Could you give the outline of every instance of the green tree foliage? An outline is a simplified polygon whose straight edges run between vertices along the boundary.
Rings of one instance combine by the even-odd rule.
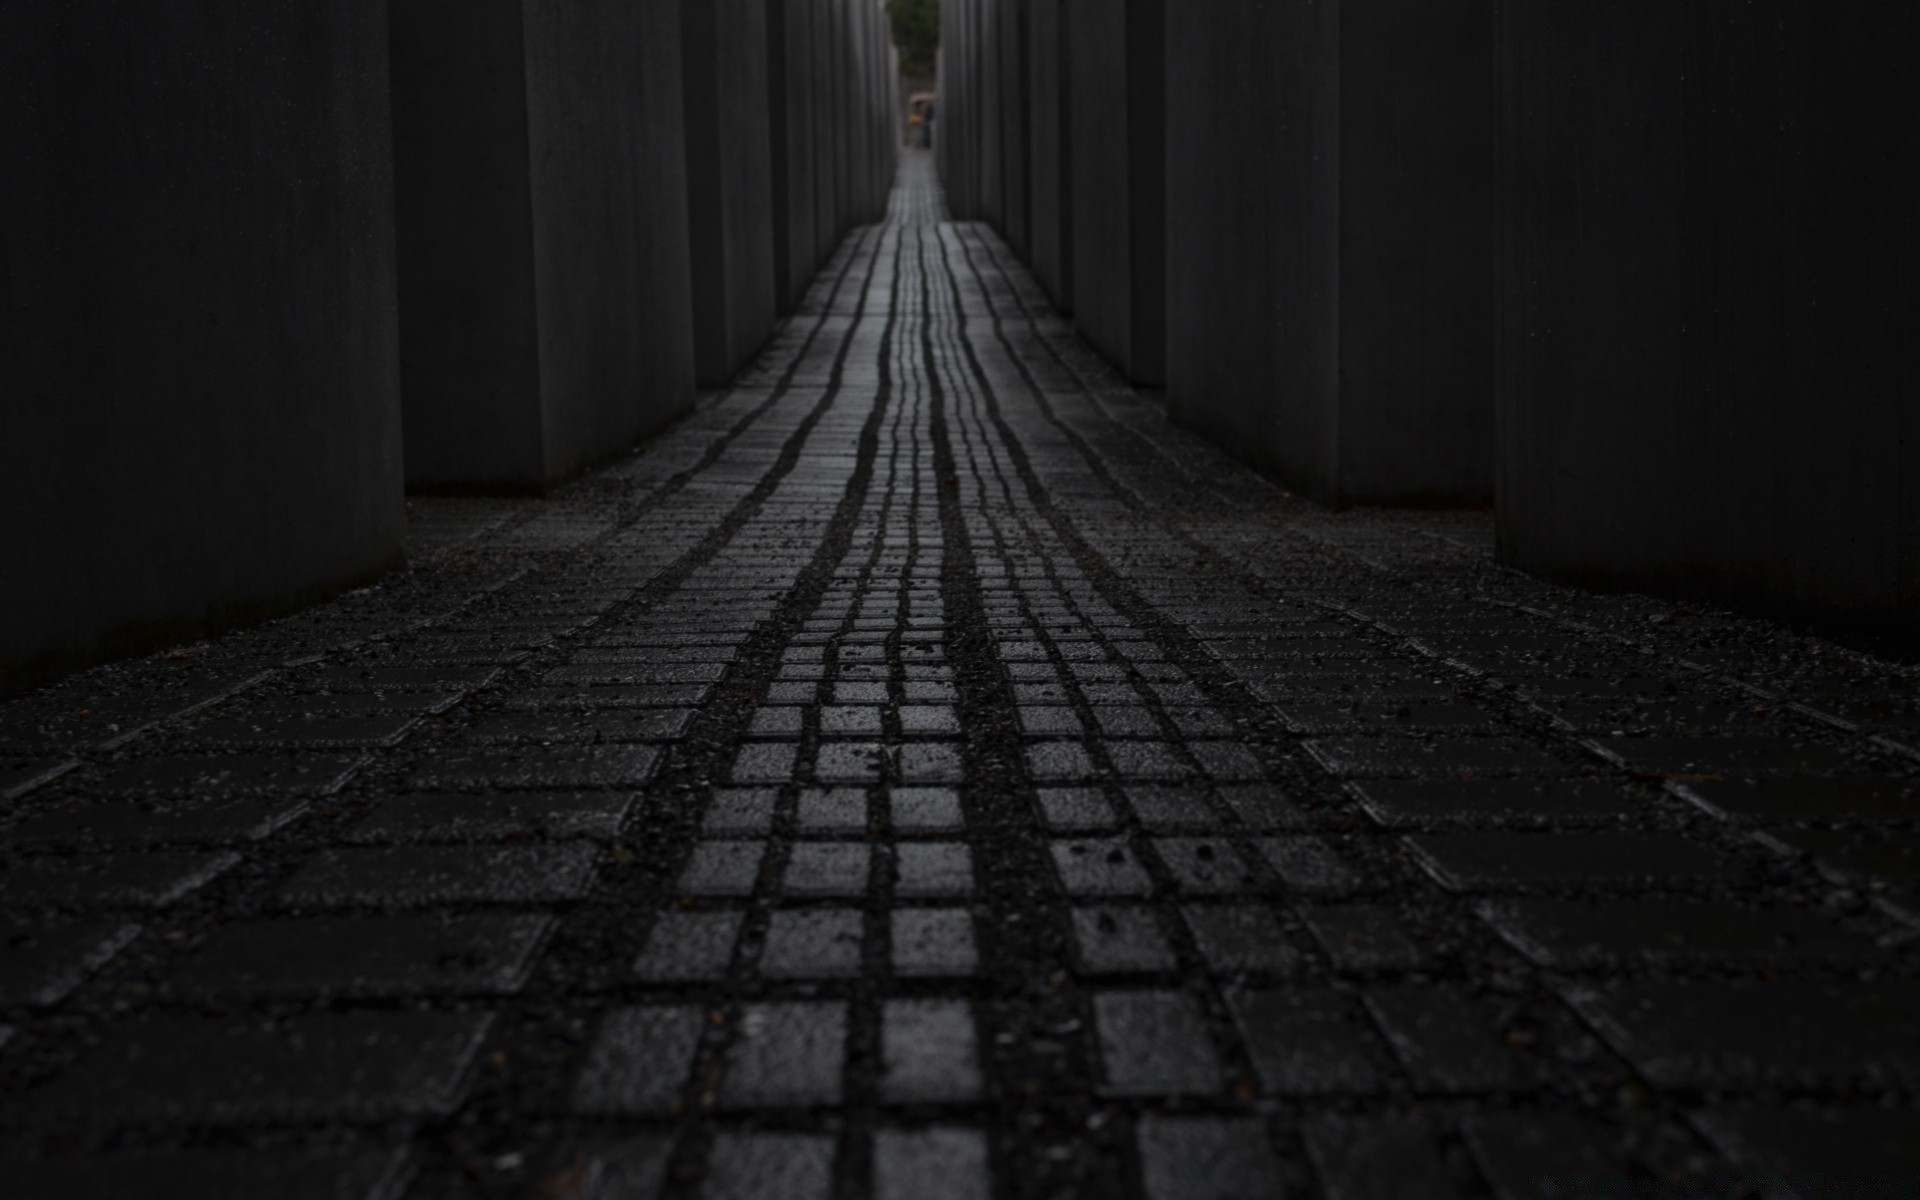
[[[940,28],[939,0],[886,0],[886,7],[892,23],[894,41],[901,51],[901,71],[908,76],[931,76],[935,70]]]

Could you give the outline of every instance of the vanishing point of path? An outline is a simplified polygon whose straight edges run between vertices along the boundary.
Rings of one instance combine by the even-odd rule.
[[[1331,513],[1300,502],[1176,428],[1080,345],[991,232],[944,219],[926,157],[911,157],[885,222],[852,236],[751,371],[640,452],[540,500],[417,500],[409,569],[376,587],[213,643],[86,673],[0,708],[0,1191],[12,1197],[681,1197],[876,1200],[1586,1194],[1630,1174],[1682,1192],[1816,1195],[1849,1173],[1920,1173],[1919,724],[1913,672],[1748,619],[1553,588],[1494,566],[1485,514]]]

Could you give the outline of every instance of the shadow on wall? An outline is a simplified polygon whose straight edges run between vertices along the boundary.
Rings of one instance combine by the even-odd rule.
[[[0,457],[0,559],[15,570],[0,594],[0,694],[83,665],[272,615],[375,578],[401,560],[405,490],[541,491],[624,449],[687,409],[697,377],[718,384],[757,350],[846,231],[883,213],[898,150],[898,69],[882,9],[859,0],[513,0],[478,6],[455,0],[244,5],[213,17],[121,0],[88,6],[0,5],[1,146],[11,167],[0,178],[7,306],[0,334],[12,407]]]
[[[990,221],[1094,346],[1136,384],[1165,384],[1170,413],[1325,504],[1496,505],[1502,560],[1574,583],[1701,597],[1920,646],[1920,461],[1904,334],[1915,318],[1914,245],[1903,180],[1918,155],[1902,84],[1920,10],[1903,5],[1842,26],[1781,0],[1550,6],[1522,0],[1276,4],[1255,0],[947,0],[941,10],[939,167],[955,217]]]

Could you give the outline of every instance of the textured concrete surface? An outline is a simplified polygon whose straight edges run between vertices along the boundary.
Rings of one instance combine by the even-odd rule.
[[[1165,87],[1167,28],[1164,0],[1070,0],[1069,112],[1074,318],[1077,328],[1136,384],[1157,385],[1164,381],[1166,338],[1166,132]]]
[[[1335,5],[1270,5],[1224,0],[1167,22],[1167,393],[1174,415],[1310,496],[1333,503],[1490,504],[1494,482],[1491,7],[1488,0],[1351,0]]]
[[[816,39],[826,35],[818,30],[822,6],[802,0],[766,0],[769,53],[769,128],[771,135],[776,294],[780,313],[789,314],[805,295],[823,254],[831,250],[832,242],[821,246],[815,209],[820,135],[831,127],[816,113],[823,83],[817,71]]]
[[[1028,263],[1057,311],[1070,314],[1073,307],[1072,268],[1072,160],[1069,56],[1071,52],[1071,35],[1067,17],[1070,0],[1030,0],[1028,7],[1028,131],[1030,180],[1028,203],[1030,225]]]
[[[1920,1185],[1915,1090],[1920,1081],[1920,727],[1915,670],[1712,611],[1563,590],[1495,567],[1489,518],[1381,510],[1337,515],[1279,493],[1115,379],[984,226],[943,222],[927,158],[913,156],[885,223],[846,240],[793,318],[738,379],[637,455],[538,500],[415,500],[408,573],[277,624],[71,679],[0,709],[0,904],[0,1172],[10,1196],[266,1196],[1183,1197],[1908,1194]]]
[[[0,692],[58,670],[290,607],[369,578],[394,563],[404,532],[384,5],[317,0],[300,8],[256,2],[158,13],[149,4],[7,5],[0,12],[0,297],[0,576]]]
[[[1500,536],[1506,561],[1578,582],[1653,588],[1896,634],[1913,644],[1920,605],[1920,420],[1906,347],[1915,318],[1915,248],[1904,184],[1920,154],[1904,109],[1903,70],[1920,33],[1920,13],[1906,6],[1839,23],[1788,3],[1501,5],[1501,115]]]
[[[776,314],[772,158],[770,145],[767,10],[763,0],[716,0],[683,6],[687,173],[692,245],[694,330],[696,378],[703,387],[725,384],[771,334]],[[838,112],[832,127],[845,127]]]
[[[693,393],[693,337],[678,3],[673,1],[561,3],[556,0],[491,0],[476,4],[396,0],[392,10],[393,96],[407,476],[412,488],[541,488],[622,449],[686,410]]]

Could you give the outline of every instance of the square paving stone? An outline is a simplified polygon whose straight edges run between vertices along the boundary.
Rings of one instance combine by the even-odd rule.
[[[1809,821],[1920,821],[1920,787],[1893,780],[1774,778],[1753,780],[1697,781],[1684,784],[1684,792],[1705,810],[1725,819],[1755,824]]]
[[[1026,757],[1030,777],[1037,782],[1079,783],[1094,780],[1102,774],[1095,766],[1085,747],[1076,743],[1048,742],[1026,747]]]
[[[982,1083],[974,1021],[968,1003],[962,1000],[908,1000],[887,1000],[882,1013],[882,1057],[881,1096],[891,1103],[962,1103],[979,1099]]]
[[[851,842],[821,843],[802,842],[792,845],[783,881],[783,892],[792,897],[859,897],[865,894],[870,879],[872,850],[868,844]]]
[[[1694,1120],[1712,1143],[1736,1165],[1770,1173],[1769,1183],[1795,1196],[1828,1198],[1920,1195],[1920,1111],[1910,1107],[1885,1108],[1824,1104],[1812,1109],[1767,1108],[1714,1111],[1698,1115]]]
[[[850,706],[834,705],[822,708],[819,713],[820,731],[825,736],[878,736],[883,732],[882,709],[877,706]]]
[[[410,788],[423,791],[464,789],[544,789],[639,788],[651,781],[659,765],[662,751],[652,746],[577,746],[530,746],[510,752],[457,752],[440,754],[415,771],[407,783]]]
[[[1073,922],[1076,956],[1081,970],[1090,975],[1157,973],[1175,969],[1176,957],[1150,908],[1129,906],[1092,907],[1073,910]]]
[[[961,730],[957,710],[951,706],[935,705],[907,704],[898,708],[898,717],[902,734],[909,736],[957,736]]]
[[[1429,940],[1416,935],[1397,911],[1384,906],[1342,905],[1310,908],[1302,913],[1306,925],[1340,971],[1358,973],[1418,970],[1430,965],[1436,951]]]
[[[1405,1195],[1409,1181],[1416,1181],[1420,1196],[1427,1200],[1451,1200],[1471,1194],[1454,1177],[1435,1124],[1419,1117],[1329,1115],[1310,1120],[1302,1130],[1307,1153],[1330,1200],[1396,1200]]]
[[[398,1195],[408,1173],[405,1151],[380,1149],[286,1147],[262,1150],[232,1149],[215,1150],[119,1151],[103,1156],[70,1156],[0,1163],[0,1178],[6,1179],[11,1200],[87,1200],[138,1196],[153,1200],[255,1200],[261,1196],[284,1200],[389,1200]]]
[[[1142,1174],[1147,1200],[1273,1200],[1280,1195],[1284,1173],[1261,1120],[1249,1117],[1148,1115],[1138,1122],[1137,1132]]]
[[[49,1006],[57,1003],[97,968],[103,965],[139,934],[140,926],[112,920],[34,923],[0,920],[0,1006]]]
[[[755,788],[751,789],[722,789],[714,791],[702,823],[702,830],[708,834],[767,834],[771,832],[779,794],[775,788]]]
[[[1248,830],[1258,832],[1310,828],[1318,822],[1315,815],[1291,801],[1280,788],[1271,784],[1226,785],[1218,789],[1219,796],[1235,813]]]
[[[1273,913],[1265,908],[1247,905],[1217,906],[1190,906],[1182,910],[1185,920],[1210,968],[1219,974],[1234,975],[1250,972],[1286,972],[1300,965],[1300,953],[1290,942]]]
[[[260,713],[211,720],[191,730],[186,738],[195,745],[223,748],[294,748],[327,749],[395,746],[419,719],[418,715],[387,713],[345,714],[310,714]]]
[[[960,908],[903,908],[889,913],[893,969],[896,975],[913,978],[966,977],[973,975],[979,965],[971,912]]]
[[[1264,1090],[1271,1095],[1293,1095],[1372,1092],[1383,1085],[1382,1048],[1350,997],[1329,991],[1288,988],[1230,991],[1227,1000],[1252,1056]]]
[[[726,977],[744,919],[739,912],[690,912],[669,910],[659,915],[649,933],[645,947],[633,966],[634,976],[645,981],[663,983],[716,982]]]
[[[805,789],[798,798],[795,823],[802,832],[816,834],[860,834],[866,831],[868,824],[868,801],[864,789],[847,787],[828,789]]]
[[[823,783],[869,784],[879,782],[885,770],[887,759],[886,748],[877,743],[823,743],[817,750],[813,777]]]
[[[893,830],[897,835],[946,834],[961,832],[965,826],[958,790],[948,787],[896,787],[889,790],[890,819]]]
[[[1153,892],[1153,882],[1126,841],[1118,838],[1053,841],[1050,847],[1055,869],[1066,892],[1074,896],[1146,896]]]
[[[168,803],[116,802],[71,802],[10,827],[3,836],[10,843],[76,846],[125,846],[179,844],[228,844],[261,840],[289,824],[310,809],[310,802],[301,798],[260,798]]]
[[[265,793],[287,796],[323,796],[335,793],[369,759],[357,754],[290,754],[286,755],[227,755],[181,756],[136,760],[119,764],[97,782],[87,786],[88,791],[118,795],[171,795],[220,796]]]
[[[321,850],[275,893],[278,903],[287,906],[421,905],[455,903],[536,903],[579,899],[593,886],[603,855],[599,847],[585,843],[563,843],[550,845],[462,846],[410,846]]]
[[[909,743],[896,750],[899,778],[907,784],[957,784],[965,781],[966,775],[962,751],[959,746],[940,743]]]
[[[1630,794],[1598,781],[1486,780],[1374,780],[1352,785],[1368,815],[1387,828],[1421,828],[1454,825],[1558,826],[1605,823],[1633,813],[1640,805]]]
[[[573,1091],[572,1108],[581,1113],[659,1115],[675,1110],[707,1025],[705,1013],[697,1007],[646,1006],[615,1010],[604,1019]]]
[[[511,994],[520,990],[554,922],[540,915],[464,916],[394,916],[319,917],[248,921],[220,926],[165,979],[162,989],[171,997],[202,999],[246,997],[330,998],[490,994]]]
[[[1357,873],[1347,865],[1332,847],[1317,837],[1296,837],[1259,838],[1255,844],[1261,856],[1290,891],[1306,895],[1333,896],[1349,894],[1362,889],[1363,884]]]
[[[1093,999],[1102,1067],[1102,1095],[1133,1097],[1212,1096],[1223,1089],[1223,1071],[1199,1003],[1187,993],[1168,991],[1098,992]]]
[[[832,1193],[835,1137],[817,1134],[751,1131],[724,1131],[715,1136],[700,1194],[703,1200],[828,1200]]]
[[[965,844],[951,842],[899,843],[894,850],[896,877],[894,895],[909,898],[971,895],[975,884],[971,851]]]
[[[1143,826],[1157,832],[1219,829],[1223,823],[1219,814],[1208,801],[1204,792],[1196,789],[1160,787],[1131,787],[1126,790],[1127,803]]]
[[[719,1092],[719,1102],[725,1108],[814,1107],[840,1104],[843,1092],[842,1082],[847,1040],[848,1006],[839,1002],[782,1002],[748,1006],[739,1019]]]
[[[491,1019],[482,1015],[388,1012],[287,1017],[269,1023],[196,1016],[162,1016],[116,1032],[108,1041],[32,1095],[35,1110],[70,1120],[221,1124],[382,1120],[446,1115],[459,1105],[474,1057]]]
[[[15,861],[0,869],[0,905],[13,909],[47,906],[131,906],[164,907],[191,893],[241,861],[239,854],[155,851],[88,855]]]
[[[751,743],[741,747],[731,767],[730,780],[737,784],[775,784],[784,783],[794,778],[799,746],[791,743]]]
[[[507,840],[523,838],[610,838],[616,836],[635,803],[634,795],[613,792],[555,793],[532,792],[500,795],[453,793],[396,796],[379,802],[373,812],[347,830],[346,840],[362,842],[428,841],[450,842]]]
[[[1719,1089],[1768,1085],[1797,1087],[1870,1086],[1912,1089],[1920,1079],[1920,985],[1906,979],[1869,982],[1823,983],[1799,981],[1628,985],[1569,993],[1569,999],[1617,1050],[1657,1086]]]
[[[1738,736],[1732,737],[1631,737],[1594,739],[1590,744],[1607,757],[1626,766],[1657,775],[1742,777],[1761,774],[1838,775],[1857,773],[1862,764],[1836,746],[1812,742],[1797,742],[1781,737]]]
[[[1267,884],[1261,873],[1247,862],[1233,843],[1221,838],[1157,838],[1152,841],[1155,852],[1174,879],[1176,887],[1185,896],[1244,896],[1264,890]]]
[[[1527,899],[1483,906],[1482,915],[1508,942],[1543,966],[1575,969],[1653,964],[1773,967],[1836,965],[1879,958],[1883,952],[1870,940],[1803,909],[1776,907],[1758,909],[1718,900],[1629,899],[1581,900]]]
[[[1331,773],[1356,779],[1410,777],[1473,779],[1498,776],[1551,776],[1572,774],[1572,768],[1534,745],[1509,739],[1479,738],[1416,739],[1407,737],[1346,737],[1309,739],[1301,744]]]
[[[813,979],[844,978],[859,975],[862,966],[863,914],[857,910],[808,910],[774,912],[770,919],[759,964],[761,976],[771,979]]]
[[[1679,835],[1662,833],[1580,832],[1524,833],[1483,832],[1428,835],[1406,839],[1419,861],[1444,887],[1458,891],[1544,886],[1606,885],[1619,887],[1704,886],[1728,883],[1740,877],[1738,868]]]
[[[1102,744],[1118,778],[1130,781],[1182,781],[1193,777],[1196,771],[1177,754],[1173,747],[1161,742],[1135,742],[1107,741]]]
[[[702,841],[695,845],[678,882],[678,890],[684,895],[740,897],[750,896],[756,888],[767,844],[757,841]]]
[[[727,663],[662,663],[644,662],[622,664],[615,663],[576,664],[551,668],[541,675],[540,683],[551,686],[629,686],[655,684],[718,684],[726,675]]]
[[[987,1140],[980,1130],[936,1127],[877,1131],[874,1136],[873,1200],[991,1200],[992,1180]]]
[[[1111,804],[1099,790],[1088,788],[1043,788],[1036,792],[1043,822],[1051,830],[1059,832],[1102,831],[1116,828],[1118,821]]]
[[[1647,1194],[1648,1171],[1631,1154],[1632,1131],[1615,1129],[1589,1118],[1560,1113],[1497,1114],[1475,1113],[1463,1123],[1463,1135],[1495,1193],[1501,1200],[1550,1196],[1573,1196],[1627,1200]]]
[[[1513,1032],[1522,1026],[1523,1014],[1508,1010],[1502,1002],[1477,996],[1462,986],[1446,984],[1411,984],[1371,989],[1364,998],[1367,1006],[1420,1092],[1471,1093],[1522,1089],[1534,1086],[1547,1075],[1544,1060],[1522,1053],[1514,1043]]]

